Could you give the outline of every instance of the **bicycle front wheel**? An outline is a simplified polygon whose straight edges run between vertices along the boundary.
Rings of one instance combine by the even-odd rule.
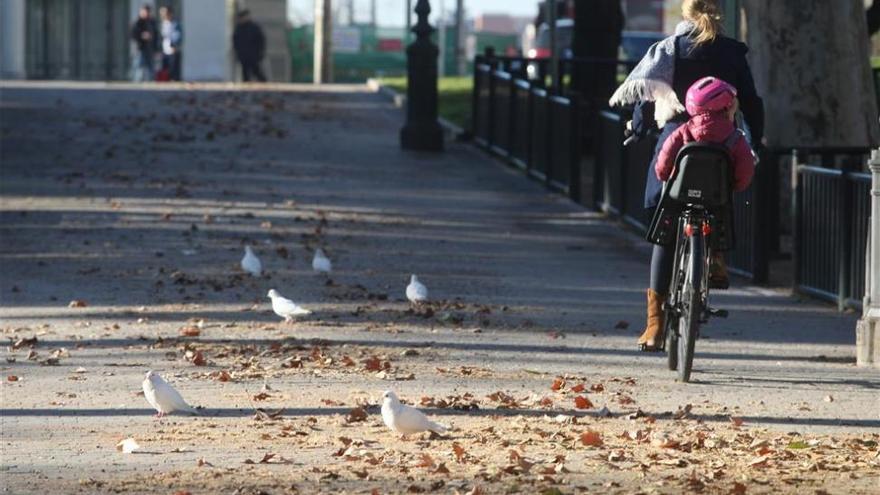
[[[678,379],[682,382],[688,382],[691,374],[694,355],[695,343],[699,329],[701,310],[701,288],[703,261],[703,248],[702,237],[696,233],[688,239],[688,252],[685,257],[685,272],[682,287],[681,315],[678,321]]]

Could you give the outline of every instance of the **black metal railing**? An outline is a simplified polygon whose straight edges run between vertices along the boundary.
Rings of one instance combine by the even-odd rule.
[[[837,303],[839,308],[860,308],[864,290],[865,253],[868,233],[870,192],[871,182],[870,173],[801,164],[797,165],[794,189],[795,220],[794,257],[796,290]]]
[[[478,55],[475,64],[483,64],[491,66],[492,70],[497,70],[510,74],[511,78],[527,81],[534,87],[548,88],[556,94],[566,95],[570,93],[572,83],[576,78],[575,72],[588,73],[598,67],[613,66],[615,75],[618,82],[625,78],[637,63],[636,61],[584,57],[560,59],[557,80],[553,80],[549,58],[531,58],[514,56]]]
[[[475,62],[473,104],[473,132],[476,143],[554,189],[566,193],[572,198],[618,218],[642,232],[646,230],[652,213],[644,207],[645,182],[657,139],[646,139],[623,147],[625,122],[630,118],[628,111],[613,111],[593,103],[582,102],[577,92],[570,90],[572,71],[580,64],[615,64],[621,78],[634,64],[625,61],[562,60],[559,81],[549,81],[548,61],[511,57],[478,56]],[[794,289],[837,302],[841,308],[858,306],[864,290],[865,248],[868,227],[869,175],[857,171],[865,162],[870,149],[817,147],[763,150],[750,188],[733,196],[735,247],[726,257],[731,271],[758,283],[768,282],[771,257],[779,254],[784,227],[790,227],[793,238]],[[792,175],[791,208],[783,192],[782,171],[790,163],[796,163]],[[582,146],[585,138],[592,142],[592,146]],[[582,167],[590,173],[582,178]]]
[[[521,74],[524,62],[513,57],[497,58],[486,58],[480,57],[475,65],[473,103],[474,138],[477,143],[499,157],[522,169],[551,188],[565,193],[577,201],[581,197],[580,184],[580,125],[578,114],[577,97],[573,95],[562,96],[554,94],[541,85],[536,85],[504,69],[515,69]]]

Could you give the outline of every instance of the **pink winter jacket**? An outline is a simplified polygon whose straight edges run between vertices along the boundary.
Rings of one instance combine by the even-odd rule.
[[[724,113],[699,114],[692,118],[672,133],[664,142],[655,165],[655,170],[658,180],[665,181],[673,174],[676,158],[680,150],[690,142],[699,141],[723,144],[735,129],[734,124],[728,119]],[[747,189],[751,182],[754,173],[755,161],[751,149],[744,136],[736,140],[731,151],[731,155],[733,164],[734,190],[738,192]]]

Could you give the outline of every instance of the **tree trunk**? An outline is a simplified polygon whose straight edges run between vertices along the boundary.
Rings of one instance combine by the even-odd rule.
[[[624,20],[619,0],[595,0],[590,2],[580,1],[575,4],[575,23],[572,47],[574,57],[579,57],[617,60]],[[576,64],[573,69],[571,87],[582,95],[590,103],[599,107],[604,107],[618,85],[616,78],[617,70],[616,64]]]
[[[863,0],[743,0],[750,62],[759,94],[764,98],[766,110],[766,136],[770,147],[824,146],[829,147],[876,147],[880,142],[880,128],[869,55],[869,42]]]
[[[330,0],[315,0],[314,42],[313,57],[313,80],[315,84],[322,84],[331,83],[333,78],[332,57],[332,13]]]
[[[880,30],[880,0],[874,0],[870,8],[867,9],[866,14],[868,25],[868,32],[871,37]]]

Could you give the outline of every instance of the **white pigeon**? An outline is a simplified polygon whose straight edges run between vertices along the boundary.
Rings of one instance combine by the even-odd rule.
[[[199,414],[197,410],[188,404],[182,397],[178,391],[169,384],[157,373],[151,370],[147,372],[142,384],[145,398],[157,411],[157,417],[162,417],[170,413],[177,411],[181,411],[193,414]]]
[[[246,272],[258,278],[262,273],[262,264],[259,258],[255,254],[250,246],[246,244],[245,249],[245,253],[241,261],[241,268]]]
[[[416,304],[427,301],[428,297],[428,288],[419,281],[416,275],[411,275],[411,279],[406,289],[406,298],[412,303]]]
[[[401,403],[394,391],[389,390],[383,393],[383,403],[381,409],[382,417],[386,426],[396,432],[404,436],[426,431],[430,431],[440,434],[447,432],[447,427],[443,425],[430,420],[424,413],[413,407]]]
[[[312,263],[312,267],[315,272],[322,273],[330,273],[332,270],[332,264],[329,258],[325,254],[321,248],[317,248],[314,254]]]
[[[285,298],[279,293],[275,289],[271,289],[266,296],[272,300],[272,309],[277,315],[283,317],[286,322],[292,322],[294,316],[301,315],[308,315],[312,313],[312,311],[306,309]]]

